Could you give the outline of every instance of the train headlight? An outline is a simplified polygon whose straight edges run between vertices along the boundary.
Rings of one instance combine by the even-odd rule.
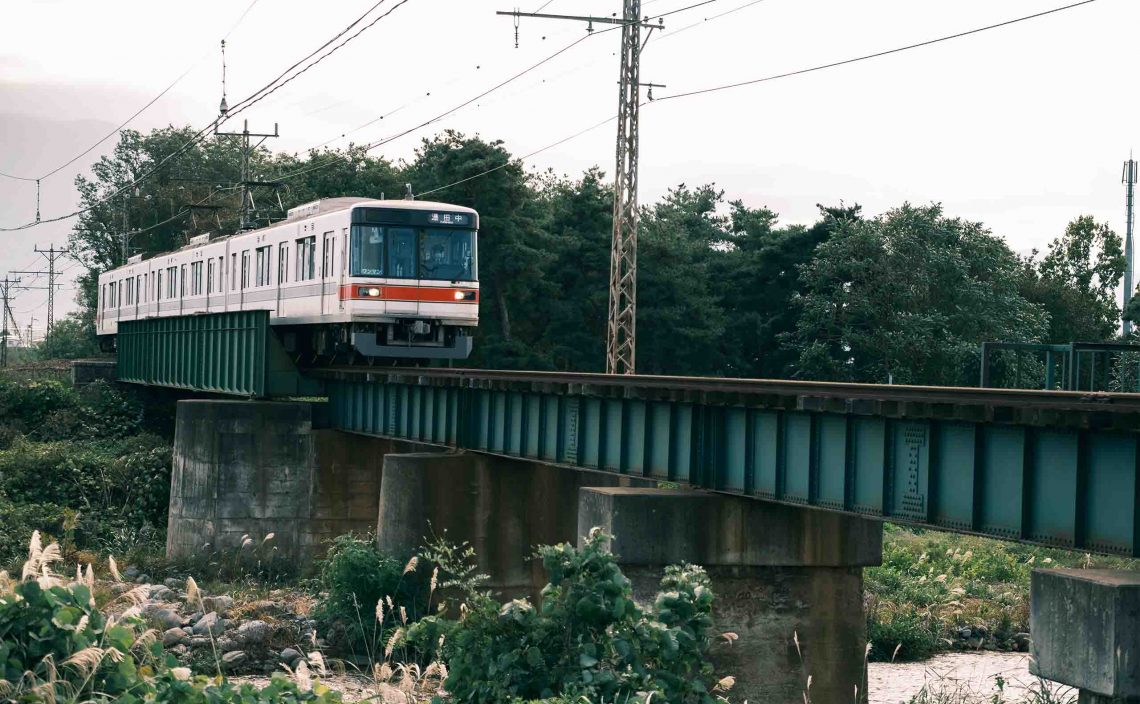
[[[454,292],[454,296],[455,300],[460,301],[465,299],[465,293],[462,291],[458,291],[458,290]]]
[[[375,287],[367,288],[359,288],[359,295],[369,297],[379,297],[381,294],[381,290]]]

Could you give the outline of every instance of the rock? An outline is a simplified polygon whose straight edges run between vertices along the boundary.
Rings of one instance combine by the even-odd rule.
[[[177,600],[178,598],[177,594],[172,590],[164,586],[159,585],[151,586],[150,593],[150,597],[152,600],[164,602],[172,602]]]
[[[136,567],[132,566],[127,566],[122,573],[123,577],[127,580],[132,581],[136,580],[141,573]]]
[[[211,639],[206,636],[195,636],[190,639],[189,646],[191,648],[196,648],[209,647],[211,644]]]
[[[188,646],[184,644],[180,644],[174,646],[169,649],[171,653],[177,656],[183,656],[187,654],[189,650]]]
[[[177,590],[181,589],[183,585],[182,581],[175,578],[167,578],[163,580],[163,585],[168,588],[172,590]]]
[[[973,634],[971,629],[968,627],[963,627],[959,629],[957,634],[960,639],[967,640],[971,638]]]
[[[156,604],[147,604],[142,611],[143,616],[149,620],[161,626],[164,630],[171,629],[181,626],[182,622],[182,618],[178,614],[171,610],[160,606]]]
[[[291,667],[295,667],[296,663],[303,657],[302,653],[293,648],[286,648],[280,652],[279,656],[281,661]]]
[[[227,652],[222,656],[222,663],[224,668],[229,669],[233,669],[245,663],[248,659],[247,655],[244,651],[238,650]]]
[[[145,574],[141,574],[137,577],[136,582],[140,584],[149,584],[151,580],[150,576]]]
[[[214,611],[223,614],[233,607],[234,601],[230,596],[224,596],[204,597],[203,602],[204,606],[207,611]]]
[[[284,614],[287,610],[280,604],[270,600],[260,600],[243,609],[243,612],[254,618],[262,618],[268,616],[278,617]]]
[[[226,636],[223,636],[217,640],[217,648],[219,652],[226,653],[241,650],[241,644],[234,639]]]
[[[162,638],[162,643],[165,648],[170,648],[176,645],[181,645],[189,640],[184,630],[180,628],[171,627],[164,632]]]
[[[242,643],[248,645],[262,645],[268,640],[271,634],[271,627],[265,621],[257,620],[251,620],[242,624],[237,628],[236,637]]]
[[[217,636],[224,630],[225,624],[224,620],[215,612],[211,611],[198,620],[194,625],[192,630],[195,635],[212,635]]]

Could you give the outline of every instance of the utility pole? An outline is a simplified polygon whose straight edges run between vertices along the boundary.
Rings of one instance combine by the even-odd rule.
[[[46,275],[49,279],[46,288],[48,292],[47,305],[47,332],[50,333],[53,327],[54,315],[54,293],[60,285],[55,280],[58,274],[55,264],[56,260],[66,255],[67,251],[62,249],[56,250],[52,244],[47,251],[36,246],[34,251],[44,256],[49,265],[47,271],[12,271],[8,273],[36,276]],[[38,289],[43,287],[25,287],[20,288],[24,290]]]
[[[274,133],[250,133],[247,119],[243,123],[243,131],[226,133],[217,131],[216,124],[214,134],[218,136],[240,137],[242,145],[241,184],[241,194],[242,200],[240,222],[240,230],[244,231],[256,227],[251,218],[253,207],[252,187],[259,186],[276,186],[276,182],[260,182],[251,180],[249,160],[253,150],[259,147],[266,139],[279,137],[278,126],[276,122],[274,126]],[[260,137],[260,141],[251,146],[251,137]]]
[[[663,21],[659,19],[656,25],[650,24],[641,17],[641,0],[623,0],[622,19],[600,17],[511,12],[500,11],[496,14],[514,16],[516,49],[518,44],[518,20],[523,17],[584,21],[588,23],[587,31],[592,33],[594,23],[621,25],[622,36],[619,75],[619,105],[616,144],[616,158],[607,329],[606,374],[634,374],[636,345],[636,296],[638,213],[637,209],[640,87],[647,86],[652,100],[652,88],[665,85],[640,83],[640,54],[645,45],[641,40],[641,28],[649,29],[645,41],[653,30],[663,28]]]
[[[12,295],[12,288],[19,285],[20,280],[18,277],[14,279],[7,275],[0,282],[0,298],[3,304],[3,311],[0,311],[0,318],[2,318],[2,330],[0,330],[0,367],[7,367],[7,356],[9,332],[8,324],[10,319],[14,320],[10,306],[10,302]]]
[[[35,317],[30,317],[27,329],[26,348],[31,349],[33,345],[33,326],[35,321]]]
[[[1123,307],[1126,311],[1133,294],[1133,239],[1134,217],[1134,187],[1137,177],[1137,162],[1132,159],[1130,154],[1130,159],[1124,163],[1122,181],[1125,185],[1126,195],[1126,226]],[[1131,332],[1132,322],[1125,317],[1122,329],[1124,336],[1128,336]]]
[[[47,334],[52,332],[54,321],[54,294],[58,285],[55,280],[57,273],[55,265],[56,260],[66,254],[65,249],[56,250],[53,243],[48,250],[42,250],[37,246],[34,251],[44,256],[48,263],[48,286],[47,309]],[[123,259],[125,264],[126,258]]]

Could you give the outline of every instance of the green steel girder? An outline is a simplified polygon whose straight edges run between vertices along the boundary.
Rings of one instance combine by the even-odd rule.
[[[629,377],[571,376],[554,374],[428,370],[384,373],[326,372],[332,426],[348,431],[437,444],[474,451],[654,479],[762,499],[871,516],[940,529],[1095,552],[1140,556],[1140,433],[1140,397],[1019,391],[983,394],[982,390],[760,382]]]
[[[319,382],[300,375],[270,328],[267,311],[239,311],[225,313],[148,319],[121,322],[116,339],[119,381],[169,387],[203,392],[252,397],[315,395],[323,392]]]

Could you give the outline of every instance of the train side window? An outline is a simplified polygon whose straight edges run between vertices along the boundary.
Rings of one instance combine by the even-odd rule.
[[[278,278],[278,284],[285,284],[288,280],[288,251],[287,244],[283,242],[279,244]]]
[[[241,260],[241,265],[240,288],[244,290],[249,287],[250,279],[250,259],[249,250],[242,251]]]
[[[184,263],[180,268],[180,277],[179,296],[184,298],[187,294],[187,267]]]
[[[207,261],[206,280],[206,293],[209,294],[213,292],[215,264],[213,257]]]
[[[297,273],[296,280],[301,281],[315,278],[315,256],[316,240],[315,235],[296,240],[297,252]]]
[[[156,272],[155,283],[155,301],[161,301],[163,297],[162,286],[162,271],[160,270]]]
[[[324,233],[323,238],[322,263],[322,278],[326,278],[332,275],[333,271],[333,253],[335,238],[335,233],[331,231]]]
[[[256,248],[256,286],[264,286],[270,284],[271,262],[271,246],[266,246]]]
[[[167,270],[168,277],[167,286],[167,291],[166,295],[167,299],[173,299],[177,297],[178,288],[177,284],[178,280],[178,267],[168,267]]]

